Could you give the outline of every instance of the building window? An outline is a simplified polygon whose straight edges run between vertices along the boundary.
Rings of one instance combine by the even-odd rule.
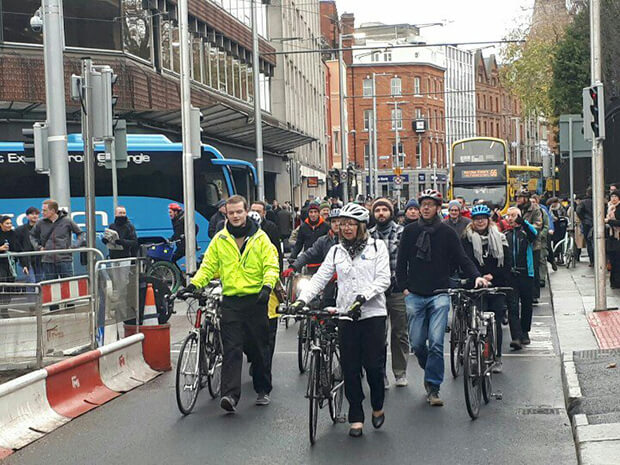
[[[392,125],[392,129],[402,129],[402,109],[392,109],[391,112]]]
[[[417,96],[421,95],[420,94],[421,89],[420,88],[421,84],[421,80],[420,77],[416,76],[414,79],[414,94]]]
[[[86,8],[84,0],[63,0],[65,42],[67,46],[102,49],[117,50],[122,50],[121,33],[121,22],[117,20],[121,15],[120,0],[89,0]],[[30,13],[34,13],[35,8]]]
[[[428,98],[432,98],[431,87],[431,79],[429,78],[427,78],[427,87],[426,89]]]
[[[333,150],[335,154],[338,154],[339,152],[340,141],[339,140],[339,131],[333,131]]]
[[[383,55],[383,60],[387,62],[392,61],[392,52],[390,51],[385,51]]]
[[[420,108],[416,108],[415,113],[416,111],[416,119],[422,119],[423,115],[422,114],[422,109]]]
[[[381,55],[379,51],[375,51],[371,53],[371,61],[374,62],[378,62],[380,61],[380,57]]]
[[[202,64],[201,57],[202,53],[201,48],[201,40],[198,38],[192,38],[191,63],[191,79],[198,82],[202,82]]]
[[[134,0],[123,0],[121,5],[122,13],[119,19],[122,21],[123,29],[123,50],[128,53],[148,61],[152,61],[152,17],[149,11],[143,8],[143,2]]]
[[[372,118],[372,110],[364,110],[364,130],[367,131],[370,129],[370,122]]]
[[[391,95],[394,96],[399,96],[402,94],[401,85],[401,78],[396,77],[391,79]]]
[[[416,145],[416,167],[421,169],[422,165],[422,141],[420,136]]]
[[[370,148],[369,144],[364,144],[364,166],[368,166],[369,164]]]
[[[368,78],[367,78],[363,80],[363,96],[366,97],[372,97],[373,93],[373,84],[372,79]]]

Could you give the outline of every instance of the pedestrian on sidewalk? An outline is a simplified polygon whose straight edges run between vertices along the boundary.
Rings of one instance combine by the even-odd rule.
[[[395,386],[400,387],[407,386],[408,382],[406,377],[407,367],[407,361],[410,350],[407,327],[407,316],[403,292],[397,286],[395,276],[398,248],[403,230],[403,226],[395,223],[392,203],[387,198],[379,198],[373,204],[373,214],[375,218],[375,226],[368,231],[374,239],[383,241],[387,247],[390,258],[390,265],[391,281],[390,288],[385,292],[387,309],[390,325],[390,346],[392,358],[392,371],[395,378]],[[386,369],[385,384],[386,388],[390,387]],[[386,342],[387,340],[387,325],[386,327]]]
[[[466,254],[476,267],[481,275],[495,286],[500,287],[511,287],[512,254],[505,235],[500,232],[495,224],[491,221],[492,211],[485,205],[476,205],[471,209],[472,221],[466,228],[461,240]],[[485,309],[495,313],[495,317],[497,340],[497,348],[496,352],[497,362],[493,368],[493,373],[500,373],[502,369],[502,347],[503,335],[502,324],[506,310],[506,296],[501,294],[484,296]]]
[[[42,211],[43,217],[32,229],[31,233],[37,250],[59,250],[72,248],[72,234],[77,235],[76,242],[78,246],[82,246],[84,234],[77,224],[74,222],[64,210],[60,210],[58,204],[55,200],[50,199],[43,201]],[[56,254],[47,254],[42,257],[42,265],[46,280],[51,280],[73,276],[73,255],[69,252]]]
[[[590,186],[586,190],[585,198],[582,199],[577,206],[575,211],[581,222],[582,231],[585,238],[590,267],[594,267],[593,227],[593,211],[592,190]]]
[[[13,228],[11,216],[0,216],[0,282],[11,283],[15,282],[17,276],[16,261],[13,257],[5,257],[6,252],[20,252],[19,243],[18,239]],[[0,290],[0,318],[8,318],[8,310],[6,306],[10,301],[11,290]],[[27,262],[20,259],[20,264],[22,265],[24,273],[28,272],[26,266]]]
[[[19,247],[21,251],[35,251],[35,244],[31,235],[31,231],[38,221],[40,213],[39,209],[31,205],[25,212],[28,222],[14,229],[19,243]],[[34,283],[39,282],[44,280],[43,268],[41,262],[41,256],[32,256],[30,257],[25,257],[24,261],[27,265],[27,271],[26,278],[27,282]]]
[[[531,194],[528,189],[524,187],[516,195],[516,203],[521,212],[522,218],[534,227],[537,231],[537,237],[533,245],[534,265],[534,279],[533,302],[537,303],[540,296],[540,268],[539,264],[541,259],[541,252],[543,245],[540,235],[543,230],[544,225],[543,221],[543,212],[536,203],[531,202]]]
[[[529,333],[531,326],[533,306],[533,298],[536,262],[533,250],[538,232],[534,226],[522,217],[521,210],[515,207],[510,207],[507,213],[507,217],[510,228],[505,234],[513,257],[513,266],[511,271],[513,292],[509,304],[509,323],[512,340],[510,346],[515,350],[520,350],[523,345],[530,344]]]
[[[605,221],[608,228],[606,246],[608,257],[610,264],[610,285],[612,289],[616,289],[620,288],[620,193],[617,189],[610,192],[610,200],[608,205],[608,209]]]
[[[113,243],[105,237],[101,240],[109,249],[109,255],[111,259],[116,259],[132,257],[136,257],[138,252],[139,247],[137,235],[134,225],[129,221],[125,206],[117,206],[115,210],[115,217],[114,221],[109,227],[109,229],[116,232],[118,237]]]
[[[398,252],[396,271],[396,279],[398,287],[403,290],[408,320],[410,345],[418,360],[419,365],[424,371],[424,384],[427,395],[427,400],[431,406],[443,406],[439,393],[444,374],[444,341],[451,299],[447,293],[435,294],[436,290],[449,288],[451,275],[455,269],[460,268],[466,278],[475,280],[475,287],[487,287],[488,283],[480,274],[465,252],[456,232],[442,221],[438,214],[442,206],[442,194],[435,190],[427,188],[419,197],[421,216],[420,220],[405,227],[402,234]]]

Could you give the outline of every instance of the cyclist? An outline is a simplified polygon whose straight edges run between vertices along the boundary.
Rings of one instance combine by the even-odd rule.
[[[392,358],[392,369],[397,387],[403,387],[408,385],[406,374],[408,355],[410,351],[407,327],[407,318],[403,292],[396,286],[395,273],[398,248],[403,229],[402,225],[396,224],[393,220],[394,213],[392,204],[387,198],[378,198],[373,204],[372,210],[376,225],[368,231],[375,240],[383,240],[388,250],[390,258],[391,284],[386,293],[386,306],[390,321],[390,346]],[[385,384],[386,390],[389,386],[386,372]]]
[[[339,290],[337,298],[337,306],[340,316],[338,327],[341,361],[345,386],[345,395],[349,403],[348,419],[351,425],[349,434],[354,437],[361,437],[364,419],[362,403],[364,398],[361,380],[362,366],[365,370],[370,390],[372,412],[372,425],[380,429],[385,419],[383,408],[384,396],[386,306],[384,293],[390,287],[390,275],[389,254],[384,243],[369,236],[367,230],[369,215],[367,208],[351,202],[340,211],[340,226],[341,242],[332,247],[318,271],[293,305],[293,310],[299,309],[316,296],[330,280],[335,272],[338,276]]]
[[[494,286],[509,287],[511,282],[512,255],[505,235],[500,232],[495,224],[491,220],[492,212],[487,205],[476,205],[471,209],[472,221],[465,229],[462,241],[465,252],[483,277],[489,281],[493,281]],[[489,309],[495,313],[495,317],[497,340],[497,362],[493,368],[493,373],[500,373],[502,369],[502,328],[506,307],[506,300],[504,295],[497,294],[485,296],[485,308]]]
[[[308,216],[300,226],[295,244],[289,258],[289,262],[293,262],[301,252],[307,250],[315,243],[318,238],[327,234],[330,228],[324,218],[320,216],[320,205],[316,202],[311,202],[308,207]],[[308,264],[308,270],[312,273],[318,269],[320,263]]]
[[[427,401],[433,406],[443,406],[443,401],[438,396],[444,373],[444,357],[443,347],[450,303],[448,294],[434,294],[437,289],[450,287],[450,277],[454,269],[461,268],[465,277],[474,279],[476,287],[487,286],[488,282],[483,278],[464,252],[462,245],[453,229],[441,221],[439,214],[442,206],[442,194],[435,190],[427,189],[419,195],[421,218],[418,222],[406,226],[402,234],[398,254],[396,272],[397,285],[404,291],[409,327],[409,341],[421,368],[425,370],[424,383],[427,394]]]
[[[513,294],[509,307],[509,322],[512,341],[510,345],[514,350],[520,350],[523,345],[530,344],[529,333],[531,327],[533,298],[536,262],[533,249],[538,233],[537,229],[523,217],[519,208],[512,207],[507,210],[507,217],[510,228],[505,234],[513,256],[512,279]],[[519,301],[521,305],[521,312],[519,312]]]
[[[254,221],[248,219],[248,203],[242,196],[233,195],[226,202],[226,212],[227,220],[225,228],[216,234],[205,254],[200,268],[186,289],[179,291],[180,294],[189,293],[205,286],[218,274],[222,285],[222,305],[221,328],[223,351],[221,390],[222,395],[220,405],[227,412],[235,412],[241,393],[241,374],[244,350],[253,364],[253,386],[258,395],[255,405],[268,405],[270,401],[269,394],[272,389],[269,370],[269,361],[265,359],[268,351],[269,327],[267,308],[271,293],[278,279],[279,273],[277,252],[267,235]]]
[[[176,241],[176,246],[172,261],[176,262],[185,256],[185,233],[184,229],[185,219],[185,214],[179,203],[170,203],[168,206],[168,212],[171,220],[173,231],[173,235],[168,239],[171,243]],[[199,228],[196,223],[196,235],[197,237]]]

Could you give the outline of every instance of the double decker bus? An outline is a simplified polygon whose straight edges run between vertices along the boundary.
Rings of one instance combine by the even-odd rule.
[[[172,226],[168,214],[168,203],[175,202],[183,205],[182,144],[173,142],[161,134],[127,134],[128,168],[118,169],[118,204],[126,207],[129,218],[136,227],[138,237],[172,236]],[[215,206],[219,200],[237,194],[243,195],[250,201],[255,198],[256,174],[254,166],[246,161],[226,158],[213,146],[203,144],[201,158],[194,161],[194,173],[196,222],[199,227],[198,244],[204,252],[209,243],[208,230],[209,220],[216,210]],[[0,142],[0,168],[2,175],[0,186],[0,214],[12,216],[15,226],[20,225],[27,221],[24,212],[30,206],[41,208],[42,201],[49,197],[49,177],[35,172],[33,154],[26,150],[22,142]],[[69,134],[68,140],[71,205],[71,215],[82,228],[85,223],[83,144],[81,134]],[[97,232],[102,232],[114,220],[111,171],[104,166],[105,156],[102,145],[96,145],[95,187],[96,191],[96,222]]]
[[[512,199],[515,193],[521,188],[525,186],[530,192],[534,192],[540,195],[554,191],[553,183],[555,182],[555,191],[559,193],[559,179],[548,178],[544,179],[542,166],[530,166],[510,165],[508,168],[509,175],[510,193]]]
[[[450,193],[451,198],[463,197],[469,205],[481,200],[492,204],[498,207],[503,211],[507,210],[509,203],[508,164],[508,150],[506,144],[503,140],[489,137],[477,137],[457,141],[452,144],[452,164],[450,172],[450,178],[451,182]]]

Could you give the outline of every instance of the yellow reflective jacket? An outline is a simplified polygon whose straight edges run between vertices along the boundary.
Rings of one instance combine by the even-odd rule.
[[[244,250],[242,255],[233,237],[225,228],[215,235],[209,246],[198,271],[190,282],[199,288],[206,286],[216,274],[222,282],[222,295],[227,296],[238,296],[258,294],[264,284],[274,288],[279,276],[279,268],[277,251],[265,232],[260,229],[246,239]]]

